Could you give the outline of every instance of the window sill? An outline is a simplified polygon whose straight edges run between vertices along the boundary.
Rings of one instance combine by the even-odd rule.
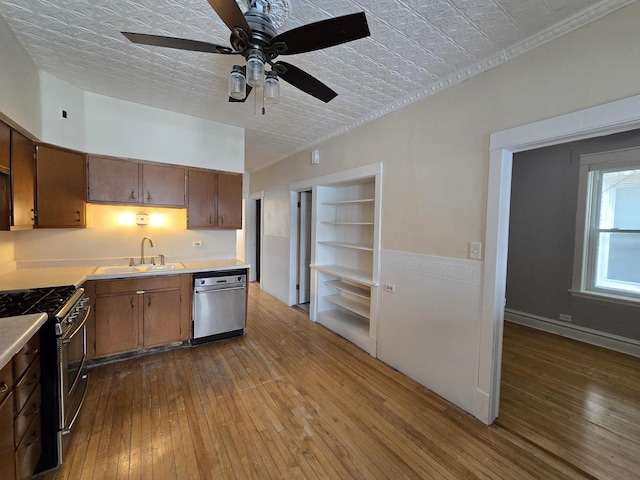
[[[624,305],[625,306],[640,307],[640,299],[634,299],[627,297],[606,293],[600,292],[586,291],[570,290],[569,291],[572,296],[594,300],[597,300],[609,303]]]

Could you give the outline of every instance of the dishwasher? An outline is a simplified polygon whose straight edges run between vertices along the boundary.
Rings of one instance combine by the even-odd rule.
[[[192,344],[199,344],[220,339],[243,335],[246,326],[247,286],[246,281],[247,277],[245,269],[240,271],[227,271],[198,273],[194,274],[193,311],[193,335]]]

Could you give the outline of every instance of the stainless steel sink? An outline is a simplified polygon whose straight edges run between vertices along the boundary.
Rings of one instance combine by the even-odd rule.
[[[93,274],[99,275],[104,274],[132,274],[137,273],[158,272],[178,270],[183,270],[185,267],[180,263],[167,263],[163,265],[147,265],[125,266],[107,266],[97,267]]]

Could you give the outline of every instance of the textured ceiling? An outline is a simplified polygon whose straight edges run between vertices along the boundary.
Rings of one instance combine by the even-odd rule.
[[[245,103],[227,103],[228,73],[240,57],[184,51],[132,44],[119,33],[125,31],[187,38],[229,45],[229,31],[205,0],[0,0],[0,13],[39,68],[84,90],[246,128],[246,169],[252,171],[416,100],[468,78],[538,45],[596,19],[633,0],[289,0],[291,14],[279,32],[312,22],[360,11],[366,12],[371,32],[370,37],[320,51],[285,57],[287,61],[315,76],[340,94],[331,103],[325,104],[281,81],[281,103],[268,107],[264,117],[253,93]]]

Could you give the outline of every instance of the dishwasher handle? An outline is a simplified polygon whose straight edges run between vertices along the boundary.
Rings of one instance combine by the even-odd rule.
[[[199,294],[213,292],[217,292],[235,290],[246,290],[246,284],[223,284],[221,285],[195,286],[194,290],[194,294]]]

